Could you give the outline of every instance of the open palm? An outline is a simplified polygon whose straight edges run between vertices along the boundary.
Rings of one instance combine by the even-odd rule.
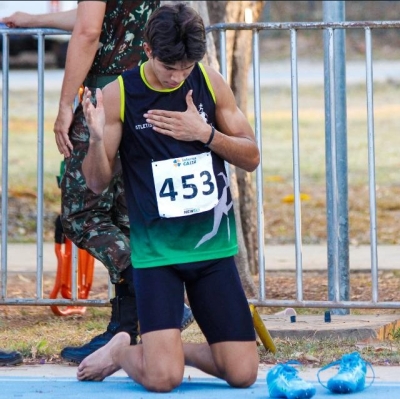
[[[96,107],[91,101],[91,91],[86,87],[84,92],[83,101],[83,110],[89,130],[91,140],[102,139],[104,130],[105,122],[105,115],[103,103],[103,98],[101,89],[96,88],[96,97],[97,103]]]

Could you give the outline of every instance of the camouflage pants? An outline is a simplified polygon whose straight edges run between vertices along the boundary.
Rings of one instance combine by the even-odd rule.
[[[90,254],[103,263],[109,272],[111,282],[115,284],[120,280],[120,273],[131,265],[129,239],[129,223],[123,185],[121,167],[115,174],[108,188],[99,195],[92,192],[87,186],[82,171],[82,163],[88,149],[89,141],[89,133],[81,105],[79,105],[76,110],[69,134],[73,147],[71,156],[65,159],[65,172],[61,181],[61,194],[62,198],[61,217],[64,233],[78,248],[87,250]]]

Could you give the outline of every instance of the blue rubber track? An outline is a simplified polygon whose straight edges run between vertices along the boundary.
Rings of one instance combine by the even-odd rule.
[[[169,393],[159,394],[147,391],[127,377],[108,377],[102,382],[80,382],[74,378],[12,377],[0,377],[0,397],[9,399],[13,398],[26,399],[54,399],[58,398],[79,399],[103,399],[127,397],[149,399],[154,398],[161,399],[179,398],[196,399],[230,399],[241,398],[264,399],[269,398],[267,386],[264,379],[259,379],[250,387],[246,389],[236,389],[229,386],[223,381],[213,378],[185,378],[181,385]],[[340,397],[374,399],[387,397],[400,398],[400,383],[382,383],[375,383],[367,389],[361,392],[349,395],[339,395],[333,394],[321,386],[315,384],[317,391],[313,398]]]

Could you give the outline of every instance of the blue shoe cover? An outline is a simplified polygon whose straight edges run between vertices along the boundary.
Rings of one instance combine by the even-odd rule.
[[[373,370],[371,365],[362,359],[358,352],[354,352],[345,355],[339,360],[329,364],[321,369],[318,373],[318,379],[321,384],[322,385],[333,393],[343,394],[359,392],[365,389],[365,385],[367,369],[367,364]],[[334,366],[339,364],[339,369],[337,374],[329,379],[325,387],[320,380],[319,373],[322,371]],[[371,383],[372,385],[373,379]]]
[[[316,389],[311,383],[307,382],[298,376],[298,370],[287,364],[278,364],[269,371],[266,378],[270,397],[273,398],[302,399],[308,399],[315,395]]]

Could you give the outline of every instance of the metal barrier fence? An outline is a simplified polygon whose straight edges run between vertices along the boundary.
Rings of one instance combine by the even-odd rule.
[[[295,300],[267,300],[265,277],[264,233],[263,164],[262,160],[256,172],[258,227],[259,298],[251,302],[257,306],[327,308],[400,308],[400,302],[381,302],[378,297],[378,274],[376,224],[376,200],[374,130],[372,36],[373,29],[400,29],[400,21],[376,22],[283,23],[217,24],[207,28],[207,32],[218,31],[220,39],[221,61],[221,71],[225,78],[227,74],[226,51],[226,32],[230,30],[251,30],[253,40],[252,53],[252,70],[254,93],[254,124],[257,143],[262,148],[261,106],[260,85],[260,32],[265,30],[274,31],[286,31],[290,32],[291,68],[292,131],[293,149],[293,178],[296,274],[296,284],[297,296]],[[372,301],[357,301],[343,300],[340,295],[339,238],[335,226],[339,225],[338,202],[338,177],[336,156],[331,157],[329,166],[332,177],[327,183],[331,189],[333,198],[332,219],[332,243],[333,299],[326,301],[313,301],[303,300],[303,280],[300,187],[299,134],[297,51],[297,31],[302,30],[322,30],[327,36],[325,84],[328,82],[329,102],[331,117],[329,122],[331,138],[330,145],[332,154],[336,154],[336,139],[335,106],[336,102],[335,69],[335,32],[350,29],[364,29],[365,37],[366,57],[365,61],[368,133],[370,217]],[[101,306],[109,303],[101,300],[81,300],[77,298],[76,261],[73,266],[72,299],[47,299],[43,297],[43,208],[44,204],[43,191],[43,136],[44,132],[43,115],[44,93],[44,40],[46,35],[70,33],[51,29],[0,29],[3,39],[2,81],[3,85],[2,100],[2,205],[1,272],[1,293],[0,304],[11,305],[86,305]],[[37,178],[37,275],[36,298],[7,298],[7,264],[8,184],[8,139],[9,105],[8,101],[9,85],[9,47],[8,36],[12,34],[35,35],[38,39],[38,139]]]
[[[263,207],[263,167],[262,160],[256,172],[258,222],[259,270],[259,298],[251,302],[257,306],[299,307],[344,309],[355,308],[400,308],[400,302],[390,302],[378,301],[378,271],[377,246],[375,165],[373,87],[372,30],[381,29],[400,29],[399,21],[373,21],[371,22],[332,22],[310,23],[287,23],[217,24],[208,29],[219,32],[221,51],[221,72],[226,78],[227,70],[225,57],[226,53],[226,31],[231,30],[251,30],[253,39],[253,64],[255,132],[259,148],[262,148],[260,79],[260,48],[259,41],[260,30],[282,30],[290,32],[292,124],[294,206],[296,277],[297,296],[295,300],[266,300],[265,271],[268,267],[265,263],[264,247],[265,243]],[[337,128],[336,124],[338,116],[335,108],[337,104],[337,87],[335,79],[339,78],[336,63],[335,32],[351,29],[363,29],[365,36],[365,62],[368,134],[369,188],[371,257],[372,301],[357,301],[343,300],[341,293],[343,282],[340,278],[342,265],[339,261],[339,251],[344,248],[339,236],[339,223],[340,215],[338,182],[348,177],[339,174],[336,156],[338,151],[336,134]],[[304,300],[303,295],[302,235],[301,229],[299,135],[297,49],[297,32],[301,30],[317,30],[322,30],[327,36],[325,51],[325,89],[328,94],[325,99],[328,103],[328,109],[329,117],[327,121],[330,132],[330,162],[326,170],[327,188],[332,193],[331,224],[328,233],[331,237],[331,265],[333,276],[333,299],[325,301]],[[347,250],[350,243],[346,242]]]
[[[45,61],[45,37],[51,35],[70,35],[70,32],[44,28],[30,29],[13,29],[2,27],[0,31],[2,35],[2,184],[1,213],[2,220],[1,233],[1,295],[0,304],[11,305],[44,305],[70,306],[75,305],[86,306],[90,305],[97,306],[109,305],[109,301],[96,299],[78,299],[77,259],[78,255],[77,247],[73,246],[72,253],[72,266],[71,299],[56,298],[52,299],[45,298],[43,294],[43,260],[44,256],[43,245],[44,193],[44,104],[45,94],[44,83]],[[9,38],[12,35],[36,36],[38,43],[38,54],[37,70],[38,74],[37,111],[37,191],[36,266],[36,298],[13,298],[7,297],[8,260],[8,235],[7,231],[8,223],[8,169],[9,111],[9,68],[10,60]],[[111,287],[109,283],[108,297],[111,297]],[[55,255],[54,262],[58,263]]]

